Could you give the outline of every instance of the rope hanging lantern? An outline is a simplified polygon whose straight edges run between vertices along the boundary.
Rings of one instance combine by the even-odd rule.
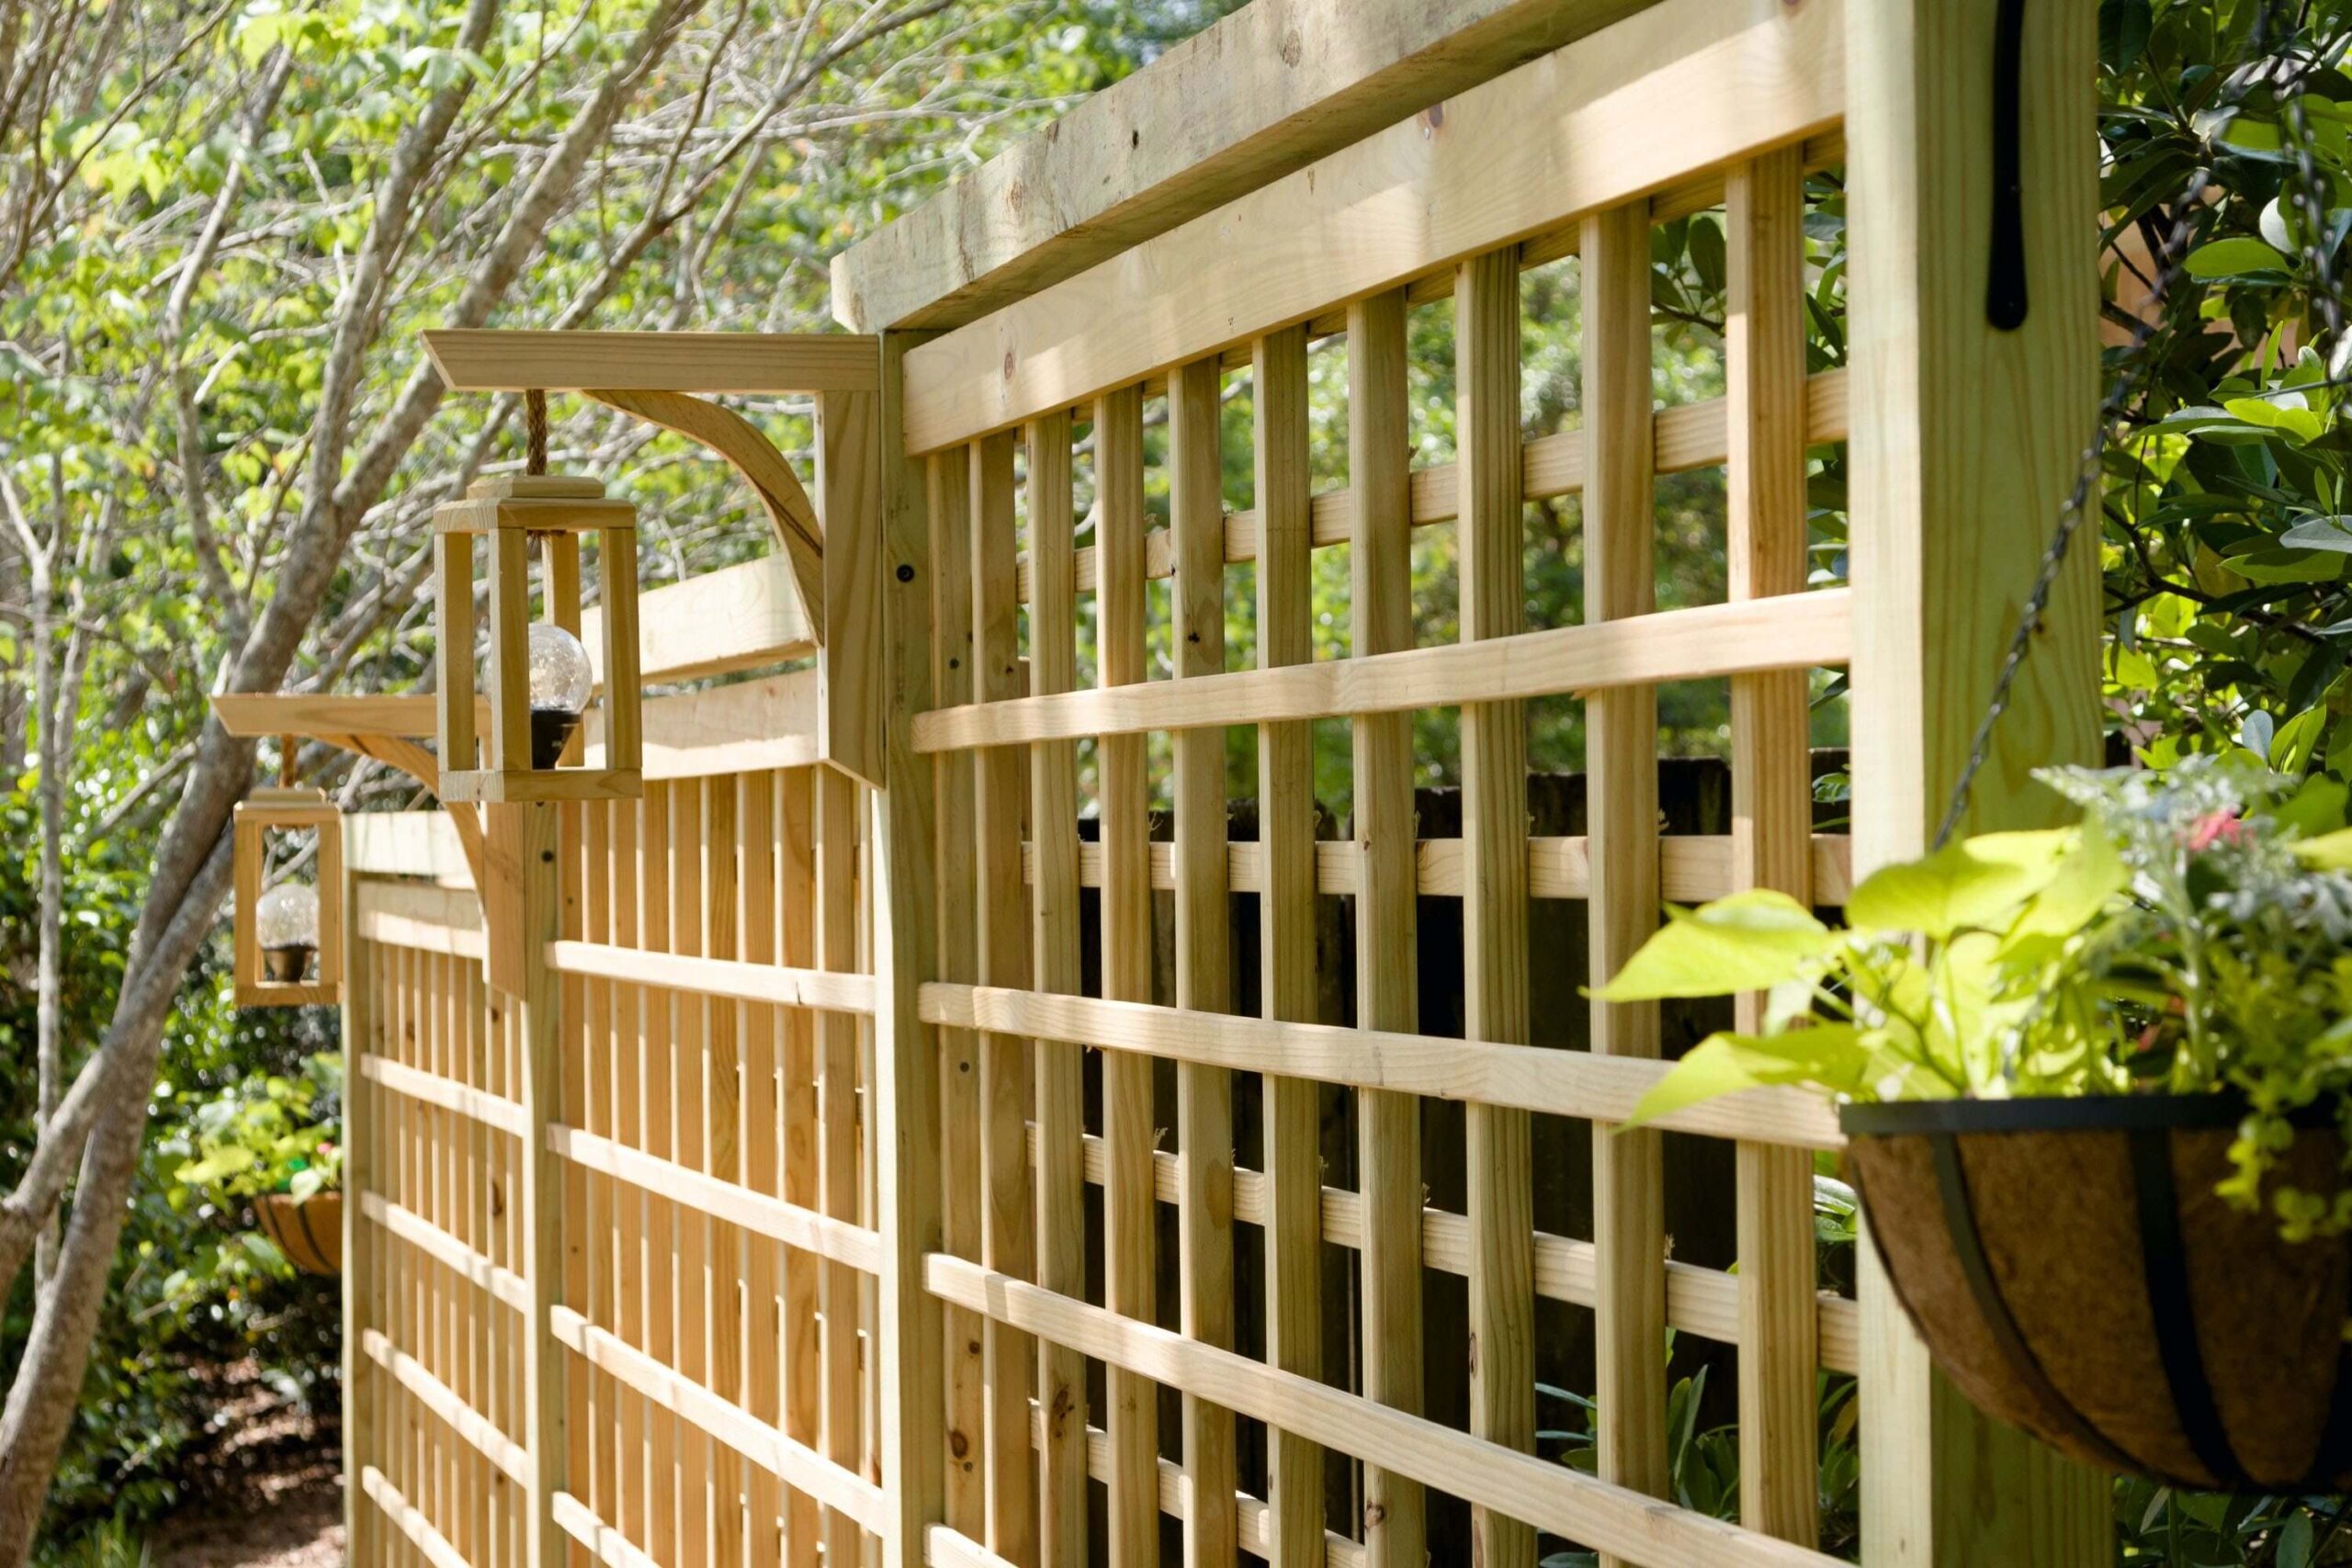
[[[260,789],[233,809],[232,869],[234,888],[233,966],[235,1000],[242,1007],[334,1005],[341,1000],[344,958],[342,814],[321,789],[297,785],[298,747],[294,737],[280,737],[279,784]],[[289,876],[264,888],[272,834],[304,831],[316,836],[312,881]]]

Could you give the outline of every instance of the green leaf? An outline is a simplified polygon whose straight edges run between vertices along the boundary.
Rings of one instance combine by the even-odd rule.
[[[2352,553],[2352,518],[2339,515],[2317,515],[2303,519],[2278,536],[2278,543],[2284,547]]]
[[[2021,905],[2048,884],[2073,846],[2074,829],[2052,829],[2040,832],[1989,834],[1951,845],[1922,861],[1889,865],[1871,874],[1849,897],[1848,918],[1857,931],[1920,934],[1939,941],[1964,928],[2007,929]]]
[[[1774,1085],[1810,1084],[1833,1092],[1851,1092],[1863,1085],[1871,1057],[1853,1024],[1824,1023],[1765,1037],[1722,1032],[1693,1047],[1644,1095],[1625,1126],[1637,1127],[1706,1101],[1746,1089]]]
[[[2293,846],[2295,854],[2305,865],[2317,870],[2340,872],[2352,871],[2352,827],[2302,840]]]
[[[2301,774],[2307,766],[2326,719],[2325,709],[2312,707],[2299,713],[2278,728],[2268,749],[2268,760],[2272,767],[2290,775]]]
[[[2212,241],[2190,253],[2183,264],[2190,276],[2208,281],[2265,274],[2284,276],[2290,270],[2287,258],[2264,242],[2245,235]]]
[[[1726,897],[1692,910],[1670,910],[1669,922],[1645,943],[1597,995],[1612,1002],[1714,996],[1766,988],[1794,977],[1803,964],[1833,950],[1835,936],[1804,907],[1787,895],[1770,889],[1753,889]]]

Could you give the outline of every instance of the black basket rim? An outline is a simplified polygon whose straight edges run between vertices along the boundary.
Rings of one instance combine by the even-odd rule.
[[[2245,1096],[2232,1090],[2212,1093],[1960,1099],[1842,1105],[1839,1111],[1840,1127],[1849,1136],[1864,1137],[1969,1134],[2233,1130],[2251,1111]],[[2334,1105],[2324,1101],[2299,1108],[2286,1119],[2297,1128],[2328,1128],[2336,1124]]]

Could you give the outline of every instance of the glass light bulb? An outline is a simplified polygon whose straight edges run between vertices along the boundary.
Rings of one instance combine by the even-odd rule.
[[[532,709],[558,711],[576,717],[584,712],[592,689],[592,671],[585,649],[574,635],[553,624],[542,622],[532,625],[528,637],[529,705]]]
[[[286,883],[271,889],[258,899],[254,913],[257,944],[264,949],[293,947],[317,947],[319,924],[318,897],[315,888],[306,884]]]

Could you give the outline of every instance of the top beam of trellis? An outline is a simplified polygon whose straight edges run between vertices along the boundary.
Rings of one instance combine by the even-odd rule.
[[[1059,280],[1522,62],[1574,41],[1644,7],[1650,0],[1296,0],[1243,7],[985,164],[934,198],[837,256],[833,272],[836,317],[855,330],[953,327]]]
[[[461,391],[581,390],[664,391],[707,394],[871,392],[879,386],[876,347],[870,337],[833,333],[675,333],[441,329],[424,333],[426,351],[450,390]]]

